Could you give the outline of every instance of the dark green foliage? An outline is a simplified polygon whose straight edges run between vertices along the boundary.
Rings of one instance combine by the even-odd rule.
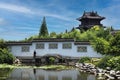
[[[4,40],[2,39],[0,39],[0,48],[3,48],[1,49],[6,48],[7,48]]]
[[[50,57],[49,60],[50,64],[53,64],[55,60],[55,58],[54,57]]]
[[[120,32],[117,33],[113,36],[109,34],[108,33],[109,32],[106,32],[107,34],[103,34],[106,35],[108,34],[108,36],[105,37],[107,38],[103,38],[106,36],[102,37],[96,37],[92,40],[91,41],[92,45],[94,49],[95,50],[100,53],[104,55],[111,55],[116,56],[120,56]]]
[[[51,32],[50,34],[50,38],[56,38],[57,36],[58,35],[54,32]]]
[[[109,53],[116,56],[120,56],[120,32],[118,32],[114,35],[115,36],[111,38],[109,42],[110,44],[111,50],[110,48]]]
[[[111,56],[106,56],[104,57],[98,62],[96,66],[102,68],[106,69],[106,67],[110,67],[111,69],[120,70],[120,56],[115,57]]]
[[[98,67],[106,69],[104,68],[109,67],[107,63],[108,63],[108,61],[113,57],[109,56],[106,56],[102,58],[98,63],[98,64],[95,65]]]
[[[0,64],[3,63],[5,63],[12,64],[14,59],[13,55],[11,54],[10,53],[7,48],[5,41],[2,39],[0,41]]]
[[[80,57],[79,63],[90,62],[91,60],[91,58],[87,57],[82,57],[81,59]]]
[[[99,53],[104,54],[102,55],[107,55],[109,51],[110,46],[109,43],[109,42],[102,38],[97,38],[99,37],[95,38],[95,39],[91,41],[91,43],[94,48],[94,50],[98,52]]]
[[[44,16],[43,21],[40,29],[39,36],[39,37],[41,36],[45,37],[43,36],[48,36],[48,31],[46,21]]]
[[[107,30],[104,30],[104,28],[102,28],[97,32],[96,36],[100,38],[100,37],[105,38],[107,38],[105,37],[109,35],[107,34],[109,34]]]
[[[56,38],[62,38],[62,34],[64,33],[59,33],[61,34],[56,35]]]
[[[10,74],[12,73],[13,69],[11,68],[0,68],[0,80],[7,80]],[[3,77],[4,77],[4,78],[3,79]]]
[[[118,57],[113,57],[110,59],[108,61],[107,65],[113,69],[115,69],[120,70],[120,56],[116,56]]]
[[[0,65],[2,63],[13,64],[14,58],[14,56],[6,49],[5,48],[3,49],[0,48]]]

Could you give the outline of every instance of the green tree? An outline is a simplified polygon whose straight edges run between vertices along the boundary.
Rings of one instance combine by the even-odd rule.
[[[111,66],[108,66],[108,61],[113,57],[111,56],[105,56],[95,65],[98,67],[106,69],[104,68],[109,67]]]
[[[5,63],[12,64],[14,60],[14,56],[10,53],[6,45],[6,42],[2,39],[0,39],[0,64],[3,63]]]
[[[0,39],[0,48],[3,48],[1,49],[6,48],[6,45],[4,40],[2,39]]]
[[[111,55],[116,56],[120,56],[120,32],[116,33],[114,36],[110,35],[110,34],[109,30],[105,30],[107,31],[101,34],[104,35],[100,37],[96,36],[91,42],[94,49],[95,50],[100,53],[104,55]]]
[[[109,54],[117,56],[120,56],[120,32],[118,32],[112,37],[114,38],[111,38],[109,42],[110,44],[111,50],[110,48]]]
[[[2,63],[13,64],[14,59],[15,59],[13,55],[7,50],[9,49],[4,49],[6,48],[2,49],[0,47],[0,63]]]
[[[42,25],[41,26],[39,34],[39,37],[42,36],[44,37],[49,35],[48,32],[46,21],[45,17],[43,17]]]
[[[113,57],[108,60],[107,65],[113,69],[115,69],[120,70],[120,56],[115,56],[117,57]]]
[[[61,34],[57,34],[56,37],[57,38],[62,38],[63,33],[59,33]]]
[[[92,47],[93,45],[94,50],[101,54],[106,55],[107,55],[110,49],[110,45],[108,41],[107,41],[103,38],[95,37],[94,40],[91,41]]]
[[[57,34],[55,32],[51,32],[50,34],[50,38],[56,38]]]

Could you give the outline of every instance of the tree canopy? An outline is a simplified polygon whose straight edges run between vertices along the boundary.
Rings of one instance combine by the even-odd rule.
[[[3,63],[12,64],[14,60],[14,56],[10,53],[6,45],[6,42],[2,39],[0,39],[0,64]]]
[[[110,34],[110,31],[108,34],[107,30],[108,32],[108,29],[104,31],[106,31],[104,34],[103,32],[101,37],[95,37],[92,41],[91,39],[91,43],[94,49],[95,50],[100,53],[104,55],[111,55],[116,56],[120,56],[120,32],[115,33],[114,35]]]

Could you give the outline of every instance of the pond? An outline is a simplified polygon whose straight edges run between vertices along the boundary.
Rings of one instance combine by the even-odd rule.
[[[19,68],[11,69],[7,68],[5,69],[1,68],[0,71],[0,80],[97,80],[95,76],[94,75],[81,72],[80,73],[78,69],[74,69],[60,70],[44,70],[39,68],[33,69],[35,68]]]

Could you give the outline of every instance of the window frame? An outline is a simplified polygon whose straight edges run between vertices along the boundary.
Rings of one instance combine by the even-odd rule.
[[[21,46],[21,52],[30,52],[30,46]]]
[[[72,43],[63,43],[62,45],[62,49],[72,49]]]
[[[36,49],[44,49],[45,48],[45,44],[43,43],[37,43],[36,45]],[[40,45],[41,45],[41,46],[40,47]]]
[[[87,52],[87,46],[77,46],[77,52]],[[79,49],[80,47],[81,49],[81,50]],[[85,50],[82,50],[83,48]]]
[[[49,49],[58,49],[58,44],[56,43],[49,43]]]

